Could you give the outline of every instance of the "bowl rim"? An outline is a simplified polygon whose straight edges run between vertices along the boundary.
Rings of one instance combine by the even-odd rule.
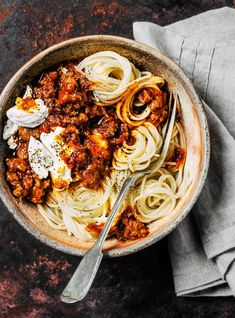
[[[202,134],[202,147],[203,151],[202,164],[202,170],[195,190],[187,204],[183,208],[182,212],[160,235],[154,234],[132,245],[120,249],[104,251],[105,256],[116,257],[132,254],[145,248],[157,242],[170,233],[186,216],[190,211],[198,198],[204,185],[208,173],[210,156],[210,138],[208,124],[204,106],[202,101],[195,90],[192,83],[180,68],[179,66],[157,49],[131,39],[116,36],[106,35],[87,35],[89,36],[84,36],[72,38],[49,47],[36,55],[27,62],[13,75],[4,88],[0,96],[0,108],[4,98],[15,84],[20,76],[31,66],[50,53],[71,44],[93,40],[115,41],[119,44],[123,44],[132,48],[133,49],[140,49],[152,55],[157,56],[161,55],[161,59],[179,74],[180,78],[186,86],[187,89],[193,97],[198,111]],[[46,236],[33,227],[23,216],[19,214],[11,199],[10,201],[2,179],[1,177],[0,197],[8,210],[22,227],[34,237],[43,243],[62,252],[73,255],[83,256],[86,251],[62,244]]]

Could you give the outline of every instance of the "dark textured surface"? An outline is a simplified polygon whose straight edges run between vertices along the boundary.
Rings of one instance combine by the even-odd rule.
[[[26,318],[33,317],[37,318],[98,317],[106,318],[124,317],[144,317],[203,317],[214,318],[235,317],[235,303],[233,298],[199,298],[195,299],[177,298],[174,294],[172,275],[167,250],[167,241],[163,240],[151,247],[134,255],[117,259],[105,259],[102,263],[101,268],[90,292],[85,300],[74,305],[66,305],[60,302],[59,295],[78,263],[80,258],[68,256],[47,247],[38,242],[22,229],[1,204],[0,209],[0,318]],[[71,1],[67,0],[51,1],[0,0],[0,89],[2,89],[14,72],[30,58],[48,46],[73,37],[91,34],[111,34],[132,38],[132,22],[138,20],[152,21],[161,25],[165,25],[213,8],[221,7],[225,5],[235,7],[235,1],[218,0],[214,1],[203,0],[199,1],[151,0],[141,1],[137,0],[103,1]]]

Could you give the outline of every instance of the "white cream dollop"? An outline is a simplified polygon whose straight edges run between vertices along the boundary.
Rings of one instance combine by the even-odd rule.
[[[7,141],[7,143],[9,147],[9,148],[13,150],[17,148],[18,145],[15,137],[13,136],[11,136]]]
[[[60,154],[63,150],[62,145],[58,141],[59,135],[64,129],[58,126],[56,129],[48,134],[42,132],[40,136],[40,141],[32,137],[30,138],[28,152],[30,165],[33,171],[41,178],[46,178],[50,171],[54,188],[58,190],[62,190],[72,181],[71,174],[71,169],[69,169],[66,163],[61,159]],[[61,186],[62,183],[65,186]]]
[[[32,170],[42,179],[47,177],[49,172],[50,167],[52,167],[53,163],[52,159],[49,152],[48,151],[42,143],[38,140],[31,136],[29,141],[28,150],[29,162]]]
[[[53,181],[59,180],[61,179],[69,183],[70,182],[72,181],[71,174],[71,169],[69,169],[66,163],[61,159],[60,154],[64,149],[58,141],[59,136],[64,129],[65,128],[57,127],[56,129],[48,134],[44,133],[41,133],[40,140],[50,153],[51,157],[53,161],[53,165],[50,170],[52,177]]]
[[[24,95],[23,94],[23,99],[28,98],[32,98],[33,96],[33,92],[32,88],[28,85],[27,84],[26,89]]]
[[[16,105],[8,110],[6,114],[9,119],[16,125],[25,127],[32,128],[39,126],[45,119],[48,115],[48,109],[46,105],[44,103],[42,99],[35,99],[35,107],[30,107],[30,109],[29,110],[25,110],[18,105]],[[21,100],[24,101],[24,99]]]
[[[6,140],[8,139],[16,133],[18,129],[18,125],[14,124],[10,119],[8,119],[4,127],[3,132],[3,139]]]
[[[5,140],[9,140],[7,141],[10,149],[14,149],[17,147],[17,143],[15,142],[15,138],[14,136],[18,130],[19,127],[20,126],[16,124],[8,118],[8,119],[4,126],[3,133],[3,139]],[[33,91],[31,87],[28,85],[27,84],[26,89],[23,98],[24,99],[28,98],[32,99],[33,95]],[[10,114],[12,112],[11,110]],[[21,100],[23,101],[22,98]]]

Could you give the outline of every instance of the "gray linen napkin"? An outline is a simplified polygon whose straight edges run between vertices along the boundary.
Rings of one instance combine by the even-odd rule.
[[[235,158],[235,48],[235,9],[225,8],[213,10],[173,24],[163,27],[147,22],[136,22],[133,27],[134,37],[138,41],[157,48],[167,55],[179,65],[191,80],[200,95],[204,99],[211,136],[211,159],[208,177],[203,190],[197,203],[190,214],[169,237],[169,249],[173,271],[176,294],[180,296],[222,296],[235,295],[235,172],[234,168]]]

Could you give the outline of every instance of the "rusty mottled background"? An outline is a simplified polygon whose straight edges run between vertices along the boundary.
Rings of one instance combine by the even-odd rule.
[[[167,252],[167,243],[166,239],[143,251],[127,257],[116,259],[105,259],[89,294],[85,300],[73,305],[66,305],[60,302],[59,295],[78,263],[80,259],[54,250],[38,242],[19,226],[5,208],[1,204],[0,209],[0,318],[67,318],[72,317],[93,318],[124,318],[199,317],[216,318],[235,317],[235,303],[234,298],[177,298],[174,293],[174,289],[170,264]],[[110,1],[100,0],[96,1],[44,0],[24,1],[0,0],[0,91],[16,70],[37,53],[51,45],[73,37],[91,34],[107,34],[116,35],[132,38],[132,22],[139,20],[150,21],[163,25],[175,22],[210,9],[226,6],[235,7],[235,1],[217,0],[213,1],[205,0],[182,1],[168,0],[128,0]]]

